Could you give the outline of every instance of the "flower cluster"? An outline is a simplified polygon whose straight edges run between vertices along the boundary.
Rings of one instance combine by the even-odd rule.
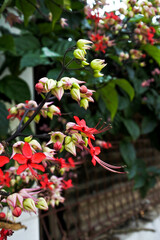
[[[17,118],[21,120],[14,134],[0,144],[0,181],[1,207],[8,206],[10,212],[12,217],[19,217],[24,212],[33,213],[37,213],[38,209],[47,210],[49,205],[54,206],[64,202],[63,191],[69,188],[73,187],[72,180],[69,176],[68,172],[74,169],[78,163],[76,157],[78,150],[86,152],[90,154],[93,165],[97,162],[105,168],[113,172],[119,172],[120,167],[110,165],[102,161],[99,157],[101,151],[100,147],[108,149],[112,147],[111,143],[103,141],[96,141],[95,135],[109,130],[112,126],[98,123],[94,128],[88,127],[84,119],[80,120],[78,116],[74,116],[75,122],[65,122],[66,126],[64,131],[51,129],[45,136],[45,142],[40,142],[38,136],[26,135],[23,140],[15,139],[21,135],[21,131],[34,119],[37,124],[42,116],[52,119],[54,115],[57,116],[61,115],[60,108],[52,104],[55,97],[60,101],[64,94],[69,95],[82,107],[87,109],[90,102],[94,102],[92,95],[94,91],[87,88],[85,82],[72,77],[57,77],[57,81],[43,76],[35,86],[36,91],[41,95],[43,99],[39,104],[32,100],[28,100],[24,103],[20,103],[9,109],[9,114],[7,118],[11,120]],[[86,50],[90,49],[92,42],[81,38],[77,43],[77,47],[73,53],[75,61],[80,61],[82,68],[89,67],[95,77],[103,76],[101,71],[106,65],[102,59],[95,59],[88,63],[86,61]],[[12,232],[9,230],[2,229],[0,233],[1,239],[6,239]],[[2,210],[0,214],[0,218],[9,219]],[[63,68],[60,75],[67,69],[68,63]],[[8,144],[14,140],[12,148],[8,148]],[[63,151],[63,157],[60,155]],[[71,157],[73,155],[74,159]]]

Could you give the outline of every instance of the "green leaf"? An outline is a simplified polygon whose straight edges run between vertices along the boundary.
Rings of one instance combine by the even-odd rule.
[[[55,52],[50,50],[49,48],[45,47],[42,48],[43,55],[40,56],[45,57],[49,57],[54,58],[61,57],[63,56]]]
[[[38,39],[31,35],[29,35],[25,34],[27,35],[22,35],[14,38],[16,49],[17,54],[21,56],[22,56],[26,53],[28,53],[28,51],[32,52],[40,48],[40,44],[38,40]]]
[[[36,9],[35,7],[36,5],[36,0],[29,0],[31,1],[23,0],[16,0],[16,6],[24,15],[24,21],[25,27],[28,23],[29,17],[33,14]]]
[[[52,79],[57,79],[57,78],[60,73],[60,70],[62,69],[54,69],[50,70],[47,74],[47,78]]]
[[[123,79],[115,79],[113,80],[114,82],[115,83],[123,89],[129,96],[131,101],[133,100],[135,93],[133,88],[129,82],[127,80]]]
[[[15,50],[13,37],[10,35],[6,35],[8,34],[4,35],[1,37],[0,38],[0,51],[8,51],[14,53]]]
[[[11,0],[4,0],[3,4],[1,6],[0,10],[0,14],[7,8],[5,7],[9,7],[7,6],[13,1]]]
[[[144,18],[144,15],[140,14],[135,15],[134,17],[130,18],[129,22],[138,22]]]
[[[117,111],[118,107],[118,95],[116,90],[115,89],[115,85],[112,83],[110,83],[108,84],[97,92],[101,93],[100,94],[108,110],[110,111],[111,115],[111,116],[112,121]]]
[[[63,0],[55,1],[55,3],[50,0],[45,0],[45,3],[48,8],[52,14],[52,28],[54,28],[54,26],[57,21],[60,17],[62,12],[63,4]]]
[[[7,134],[9,125],[9,121],[7,119],[8,112],[5,106],[1,101],[0,103],[0,136],[3,137]]]
[[[143,134],[147,134],[151,132],[156,128],[157,124],[157,123],[156,119],[150,116],[145,116],[142,121],[141,129],[141,133]]]
[[[143,50],[148,53],[149,57],[150,55],[160,66],[160,49],[155,46],[148,44],[144,45],[140,48]]]
[[[133,139],[134,140],[135,140],[139,137],[140,133],[140,130],[138,126],[135,121],[134,121],[131,119],[123,119],[123,122],[129,133]]]
[[[30,99],[30,93],[28,85],[21,79],[15,76],[9,75],[7,76],[5,76],[0,82],[0,92],[6,95],[9,99],[14,100],[18,102],[23,102]]]
[[[146,179],[142,176],[136,176],[135,180],[134,189],[137,189],[143,187],[145,185],[145,181]]]
[[[125,162],[129,168],[133,166],[131,165],[134,165],[136,158],[136,153],[134,147],[132,143],[127,141],[122,141],[120,144],[120,152]]]
[[[25,55],[21,58],[20,65],[20,69],[23,69],[25,67],[34,67],[40,65],[45,65],[51,63],[48,60],[42,57],[41,56],[39,52],[35,52],[37,53],[29,53]]]

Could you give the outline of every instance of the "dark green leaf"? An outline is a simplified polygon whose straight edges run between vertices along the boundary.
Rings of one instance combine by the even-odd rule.
[[[137,189],[143,187],[145,184],[145,178],[142,176],[136,176],[135,180],[134,189]]]
[[[0,92],[4,94],[9,98],[18,102],[23,102],[30,99],[30,93],[28,85],[21,79],[17,77],[10,75],[9,75],[5,77],[0,81]]]
[[[42,57],[41,57],[40,53],[36,52],[37,53],[29,53],[25,55],[21,58],[20,64],[20,68],[23,69],[25,67],[34,67],[40,65],[44,65],[49,64],[49,61],[46,59]]]
[[[144,46],[143,44],[142,49],[148,53],[148,55],[150,55],[160,66],[160,49],[159,49],[155,46],[148,44],[145,45]]]
[[[134,17],[130,18],[129,22],[138,22],[144,18],[144,15],[140,14],[135,15]]]
[[[133,100],[135,94],[134,91],[133,87],[131,85],[127,80],[123,79],[115,79],[113,80],[114,82],[115,83],[119,86],[129,95],[131,101],[132,100]]]
[[[0,136],[3,137],[7,134],[9,125],[9,121],[7,119],[8,112],[5,106],[1,101],[0,103]]]
[[[150,116],[145,116],[142,121],[141,130],[142,134],[147,134],[151,132],[156,128],[157,124],[157,123],[156,119]]]
[[[55,52],[50,50],[49,48],[45,47],[42,48],[43,55],[40,56],[45,57],[49,57],[53,58],[62,57],[61,55]]]
[[[6,35],[8,34],[4,35],[1,37],[0,38],[0,51],[8,51],[14,53],[14,49],[15,50],[13,37],[10,35]]]
[[[97,92],[101,93],[100,94],[103,100],[106,105],[107,109],[110,111],[111,115],[111,117],[112,121],[117,111],[118,107],[118,95],[116,90],[115,89],[115,85],[112,83],[110,83],[108,84]]]
[[[3,4],[1,6],[0,10],[0,14],[7,8],[5,7],[9,7],[7,6],[13,1],[11,0],[4,0]]]
[[[33,14],[36,9],[35,6],[36,8],[36,0],[29,0],[31,1],[23,0],[16,0],[16,6],[24,15],[24,24],[27,25],[28,23],[29,17]]]
[[[134,140],[135,140],[139,137],[140,133],[140,130],[136,122],[131,119],[123,119],[123,122],[129,133],[133,139]]]
[[[120,144],[120,152],[124,160],[128,167],[131,167],[134,163],[135,165],[136,158],[136,154],[133,144],[131,142],[123,141]]]
[[[62,12],[63,4],[63,0],[55,1],[55,3],[50,0],[45,0],[45,3],[48,8],[52,14],[52,28],[54,28],[54,26],[57,21],[60,17]]]
[[[18,36],[14,38],[16,49],[16,51],[18,55],[22,55],[22,56],[26,53],[28,53],[28,51],[32,52],[40,48],[40,44],[38,40],[38,39],[31,35],[21,35],[23,36]]]
[[[47,77],[50,79],[55,79],[55,81],[60,73],[60,69],[54,69],[50,70],[47,74]]]

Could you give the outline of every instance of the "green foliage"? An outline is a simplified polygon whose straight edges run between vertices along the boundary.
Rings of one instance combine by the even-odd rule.
[[[14,53],[15,48],[14,47],[14,41],[12,36],[8,34],[6,34],[0,37],[0,51],[8,51],[12,53]]]
[[[36,4],[36,0],[29,0],[31,1],[23,0],[16,0],[16,7],[23,13],[24,17],[24,24],[27,25],[29,20],[29,17],[34,13]]]
[[[9,125],[9,121],[7,119],[8,112],[4,104],[5,103],[0,102],[0,114],[1,112],[0,117],[0,138],[3,139],[4,139],[7,134]]]
[[[59,0],[58,2],[56,1],[49,0],[45,0],[45,3],[48,8],[52,14],[52,28],[54,28],[54,26],[57,21],[60,17],[62,12],[63,2],[63,0]]]
[[[9,76],[5,76],[2,80],[1,78],[0,85],[0,92],[6,95],[9,99],[14,100],[17,102],[23,102],[27,99],[28,101],[30,98],[30,92],[27,84],[21,79],[17,77],[11,75],[7,75]]]
[[[160,64],[160,49],[155,46],[148,44],[144,45],[143,44],[142,48],[145,52],[155,60],[158,64],[159,66]]]

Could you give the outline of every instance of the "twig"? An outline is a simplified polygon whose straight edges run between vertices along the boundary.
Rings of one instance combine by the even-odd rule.
[[[48,22],[52,22],[48,19],[50,18],[44,14],[34,3],[29,0],[27,0],[29,4],[30,3],[40,14],[41,16],[42,14],[43,18],[45,18]]]
[[[144,231],[148,231],[155,232],[155,230],[150,228],[129,228],[127,229],[115,229],[111,230],[111,232],[109,233],[114,234],[124,234],[134,232]]]

